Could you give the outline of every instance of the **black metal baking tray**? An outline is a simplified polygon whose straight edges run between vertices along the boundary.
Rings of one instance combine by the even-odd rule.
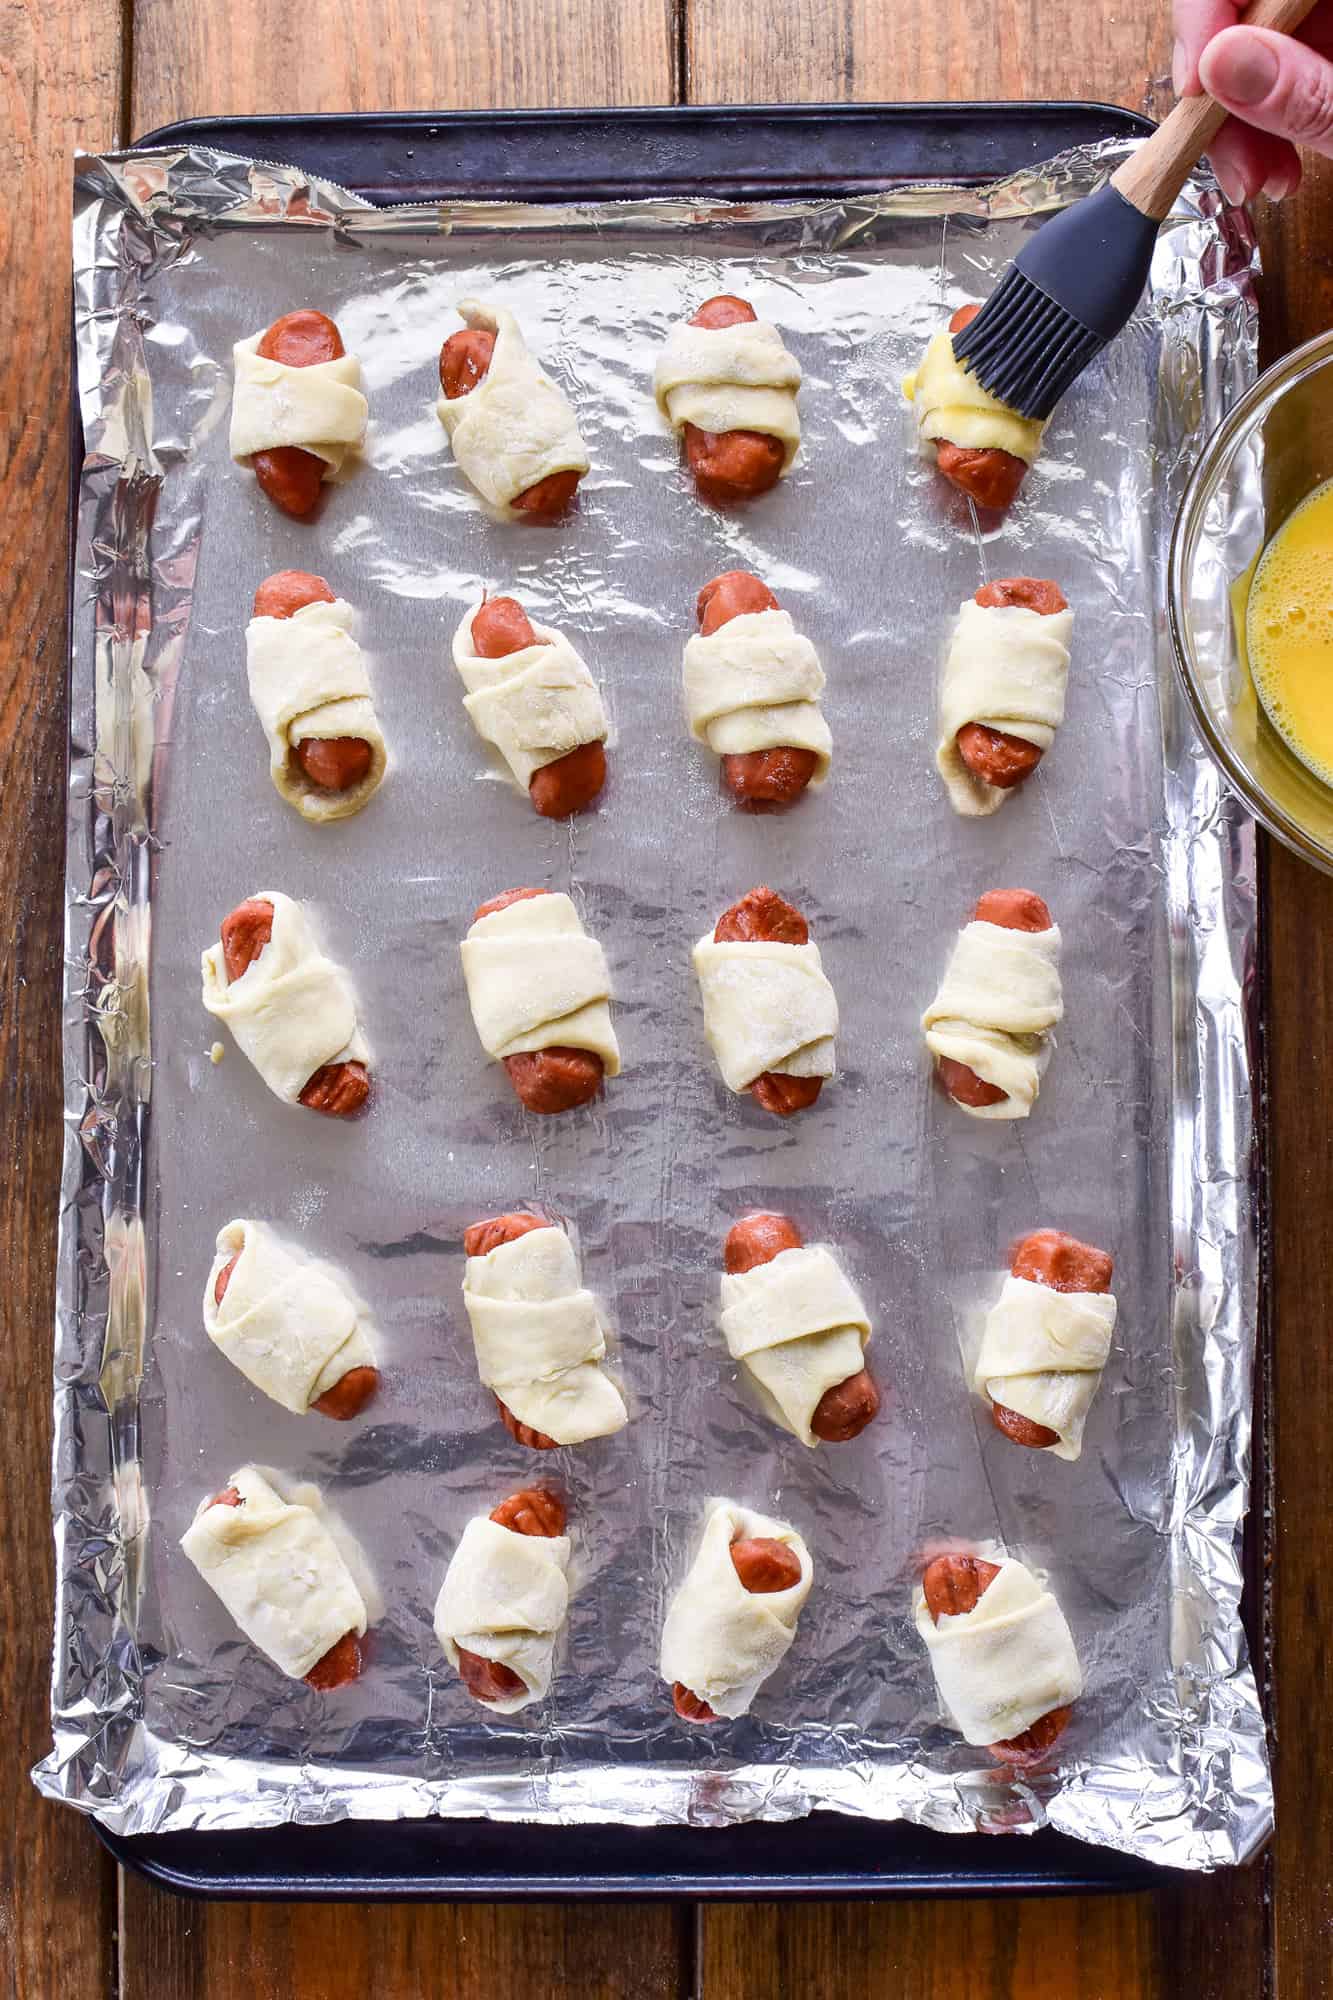
[[[709,107],[194,119],[144,134],[139,146],[208,145],[254,158],[287,161],[379,204],[455,199],[588,200],[706,192],[735,200],[825,193],[832,198],[905,180],[986,181],[1076,145],[1146,134],[1150,121],[1115,106],[1079,102]],[[1173,1878],[1170,1871],[1045,1830],[1034,1835],[962,1836],[820,1813],[791,1822],[727,1827],[551,1826],[435,1819],[126,1837],[97,1830],[117,1859],[168,1890],[226,1899],[427,1900],[901,1897],[1138,1890]],[[1252,1656],[1262,1677],[1258,1584],[1262,1555],[1258,1528],[1247,1537],[1247,1604]],[[1254,1492],[1265,1492],[1266,1439],[1256,1422]]]
[[[1124,109],[1093,103],[985,103],[636,108],[632,109],[421,113],[200,118],[163,127],[135,142],[142,146],[198,144],[300,166],[379,204],[467,198],[542,201],[629,199],[707,191],[742,200],[826,193],[831,198],[906,180],[986,181],[1080,144],[1149,133],[1151,122]]]

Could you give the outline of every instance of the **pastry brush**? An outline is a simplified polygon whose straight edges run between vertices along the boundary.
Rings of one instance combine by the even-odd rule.
[[[986,391],[1025,418],[1045,420],[1073,381],[1126,325],[1147,282],[1156,236],[1186,179],[1222,126],[1228,112],[1205,95],[1181,98],[1161,125],[1116,171],[1106,185],[1046,222],[1023,248],[978,316],[952,340],[956,357],[967,364]],[[1242,25],[1285,31],[1295,30],[1311,10],[1316,0],[1256,0],[1242,18]]]

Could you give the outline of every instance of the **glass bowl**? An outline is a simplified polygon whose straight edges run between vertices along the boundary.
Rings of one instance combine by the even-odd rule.
[[[1264,548],[1296,507],[1317,487],[1333,478],[1333,332],[1307,343],[1268,370],[1217,427],[1191,476],[1174,526],[1168,568],[1168,614],[1177,668],[1202,739],[1225,777],[1260,822],[1302,857],[1333,874],[1333,789],[1320,782],[1273,727],[1256,694],[1245,652],[1245,609],[1251,575]]]

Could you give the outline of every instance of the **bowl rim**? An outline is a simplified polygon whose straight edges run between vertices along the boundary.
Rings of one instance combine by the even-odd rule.
[[[1310,339],[1268,367],[1216,426],[1201,450],[1178,506],[1169,544],[1166,611],[1176,673],[1203,743],[1225,778],[1255,818],[1278,839],[1321,871],[1333,874],[1333,847],[1326,848],[1262,789],[1214,724],[1211,711],[1199,685],[1185,632],[1183,563],[1186,533],[1198,510],[1199,497],[1263,407],[1271,405],[1307,376],[1333,361],[1333,328]]]

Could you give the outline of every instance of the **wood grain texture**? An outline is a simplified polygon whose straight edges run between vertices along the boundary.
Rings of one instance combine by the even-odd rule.
[[[1301,1218],[1327,1214],[1329,1195],[1328,1109],[1333,1088],[1333,1027],[1333,885],[1269,843],[1267,908],[1272,986],[1279,999],[1270,1026],[1274,1307],[1280,1335],[1274,1373],[1278,1505],[1275,1522],[1274,1663],[1276,1693],[1275,1744],[1279,1834],[1274,1857],[1273,1943],[1278,1995],[1314,2000],[1333,1992],[1328,1940],[1333,1930],[1333,1775],[1326,1747],[1312,1748],[1309,1719],[1329,1679],[1327,1635],[1333,1628],[1333,1583],[1308,1522],[1329,1520],[1333,1502],[1333,1466],[1321,1437],[1333,1392],[1328,1335],[1333,1296],[1327,1229],[1305,1227]]]
[[[703,1915],[697,1991],[700,2000],[750,2000],[759,1993],[850,2000],[897,1992],[909,2000],[1144,2000],[1188,1994],[1190,2000],[1262,2000],[1262,1899],[1247,1896],[1233,1900],[1234,1882],[1200,1881],[1162,1895],[879,1904],[739,1905],[709,1909]],[[1226,1902],[1226,1921],[1219,1921],[1219,1903]]]
[[[1219,1922],[1219,1902],[1233,1885],[1199,1880],[1166,1895],[884,1904],[740,1905],[711,1909],[704,1914],[697,1989],[699,2000],[749,2000],[758,1993],[850,2000],[897,1992],[906,2000],[1155,2000],[1156,1995],[1188,1995],[1188,2000],[1261,2000],[1259,1900],[1244,1898]]]
[[[1169,70],[1169,0],[1136,0],[1125,6],[1082,0],[1070,7],[1054,0],[958,0],[794,0],[778,8],[760,0],[689,0],[685,23],[685,93],[688,103],[1093,97],[1140,107],[1151,63],[1160,74]]]
[[[423,2000],[427,1994],[454,2000],[685,2000],[690,1989],[688,1915],[666,1907],[581,1906],[552,1904],[408,1906],[191,1904],[163,1896],[126,1877],[123,1903],[120,2000],[274,2000]]]
[[[135,50],[130,127],[136,136],[175,119],[203,114],[434,109],[664,103],[677,98],[678,0],[559,0],[495,0],[487,6],[430,5],[418,0],[379,0],[372,10],[346,0],[313,8],[290,0],[204,0],[185,8],[176,0],[132,0]]]
[[[50,1745],[49,1690],[52,1579],[49,1394],[56,1212],[61,1136],[58,1020],[62,958],[65,716],[65,573],[57,552],[65,540],[69,315],[69,156],[73,147],[116,142],[121,108],[120,13],[114,0],[34,0],[0,10],[0,379],[10,386],[0,401],[0,877],[0,1157],[6,1169],[0,1220],[0,1403],[9,1415],[5,1453],[5,1546],[0,1572],[0,1685],[4,1690],[0,1747],[0,1992],[25,2000],[79,2000],[109,1992],[114,1972],[114,1870],[86,1819],[38,1799],[27,1772]]]
[[[706,1912],[699,1972],[699,2000],[747,2000],[759,1993],[851,2000],[895,1992],[916,2000],[1092,2000],[1093,1995],[1137,2000],[1159,1991],[1153,1902],[1149,1896],[1092,1901],[1053,1899],[995,1901],[726,1906]],[[768,1984],[755,1977],[762,1966]]]
[[[1257,215],[1259,239],[1265,274],[1261,281],[1261,360],[1266,364],[1333,326],[1333,162],[1306,158],[1301,188],[1295,197],[1280,204],[1259,203]],[[1307,870],[1300,879],[1312,883],[1316,878]]]
[[[1333,1627],[1333,1582],[1309,1523],[1333,1519],[1333,1464],[1326,1443],[1327,1414],[1333,1407],[1333,1356],[1326,1330],[1333,1321],[1333,1263],[1327,1226],[1333,1170],[1327,1120],[1333,1099],[1333,881],[1304,866],[1275,842],[1267,842],[1264,898],[1269,974],[1268,1032],[1272,1311],[1276,1338],[1272,1381],[1276,1477],[1273,1645],[1275,1694],[1274,1745],[1279,1837],[1275,1845],[1272,1919],[1274,1988],[1281,2000],[1322,2000],[1333,1991],[1333,1759],[1323,1745],[1312,1753],[1309,1719],[1328,1684],[1327,1638]],[[1264,212],[1259,233],[1265,268],[1262,359],[1271,360],[1333,325],[1333,162],[1309,166],[1298,198]]]

